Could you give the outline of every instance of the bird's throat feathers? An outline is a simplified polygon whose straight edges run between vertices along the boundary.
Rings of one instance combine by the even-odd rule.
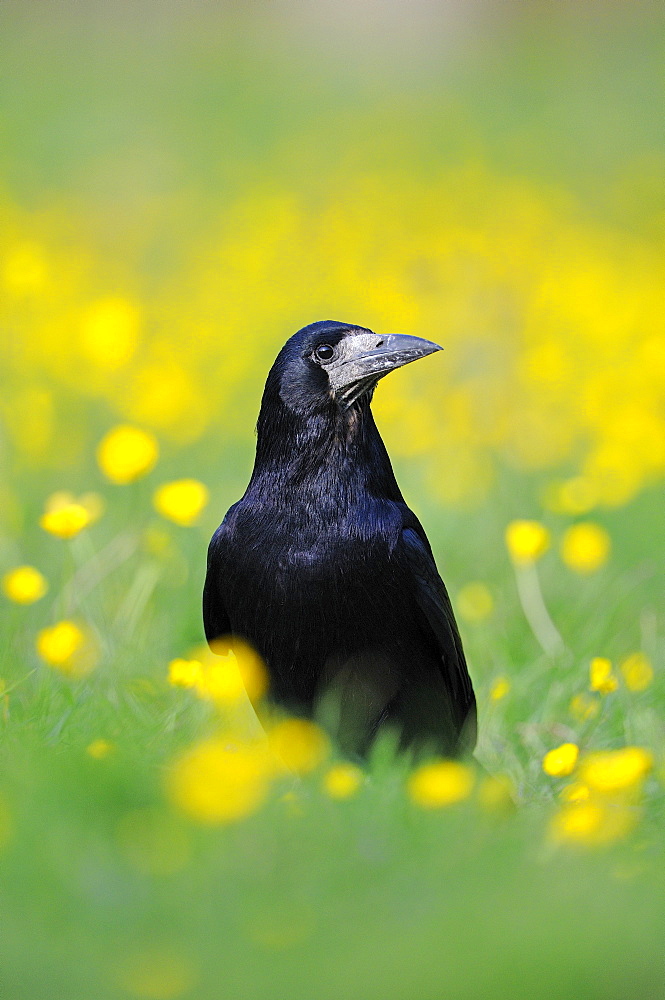
[[[328,395],[310,408],[292,409],[267,384],[257,424],[257,453],[249,490],[255,493],[268,490],[273,497],[277,489],[284,490],[314,491],[331,497],[341,493],[356,495],[363,490],[376,496],[402,500],[387,452],[373,418],[370,406],[371,393],[366,393],[346,408],[342,408]]]

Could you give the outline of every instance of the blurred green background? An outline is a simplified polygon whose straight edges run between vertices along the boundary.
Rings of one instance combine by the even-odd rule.
[[[0,993],[8,999],[217,998],[657,997],[663,983],[663,476],[665,472],[665,168],[662,6],[654,3],[275,0],[271,3],[7,2],[0,12],[0,678]],[[424,795],[385,743],[367,770],[335,785],[336,754],[309,734],[291,773],[265,766],[250,711],[222,667],[201,651],[200,599],[208,538],[246,485],[253,459],[253,430],[265,375],[283,340],[302,325],[323,317],[432,338],[446,351],[381,383],[373,405],[404,493],[427,529],[458,615],[480,706],[479,760],[496,779],[479,772],[465,792],[445,770],[422,775]],[[580,748],[579,764],[542,764],[546,753],[568,742]],[[593,757],[627,747],[641,748],[637,756]]]

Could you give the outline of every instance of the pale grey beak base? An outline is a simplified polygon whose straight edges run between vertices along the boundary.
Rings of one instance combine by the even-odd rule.
[[[348,406],[366,391],[373,389],[380,378],[397,368],[443,349],[435,343],[410,335],[392,334],[383,336],[363,333],[348,337],[339,343],[339,355],[325,366],[333,393]]]

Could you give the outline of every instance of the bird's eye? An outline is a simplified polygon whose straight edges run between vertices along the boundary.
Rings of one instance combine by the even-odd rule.
[[[325,344],[321,344],[316,348],[314,353],[317,360],[324,362],[330,361],[334,355],[334,349],[331,345]]]

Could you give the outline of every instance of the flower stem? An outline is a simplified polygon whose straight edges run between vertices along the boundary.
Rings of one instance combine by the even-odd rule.
[[[562,652],[565,648],[564,642],[552,620],[545,604],[535,563],[529,563],[515,566],[516,578],[519,599],[526,618],[535,637],[545,653],[551,656]]]

